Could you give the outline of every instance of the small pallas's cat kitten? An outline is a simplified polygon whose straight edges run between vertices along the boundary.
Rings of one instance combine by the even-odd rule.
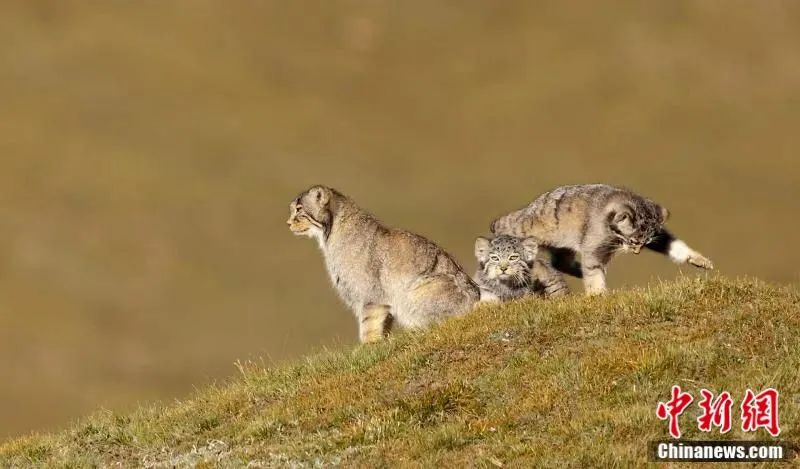
[[[538,244],[534,238],[521,238],[505,235],[501,235],[493,238],[477,237],[475,244],[475,254],[478,264],[475,280],[481,291],[481,301],[506,301],[530,295],[538,295],[548,297],[561,296],[569,292],[562,275],[549,264],[537,258]]]
[[[653,201],[625,189],[603,184],[586,184],[559,187],[541,195],[526,207],[496,219],[491,225],[491,231],[496,235],[504,234],[520,237],[535,237],[540,247],[551,251],[553,265],[563,272],[583,278],[585,290],[589,294],[599,294],[606,291],[606,267],[616,252],[631,252],[638,254],[642,247],[667,255],[676,263],[687,263],[705,269],[713,269],[711,261],[671,234],[664,226],[668,216],[668,211]],[[575,259],[576,254],[580,255],[580,264]]]

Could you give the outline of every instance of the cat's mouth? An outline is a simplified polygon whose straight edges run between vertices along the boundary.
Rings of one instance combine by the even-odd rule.
[[[499,282],[511,286],[515,286],[519,285],[520,281],[517,275],[505,273],[502,274],[500,274],[496,277]]]
[[[297,235],[302,235],[307,233],[310,229],[309,227],[305,227],[289,226],[289,230],[294,234]]]
[[[626,243],[625,242],[622,246],[623,251],[626,252],[631,252],[638,255],[641,251],[642,247],[642,245],[634,245]]]

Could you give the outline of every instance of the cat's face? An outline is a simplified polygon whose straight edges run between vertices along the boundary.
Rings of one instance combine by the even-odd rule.
[[[330,205],[331,190],[323,186],[315,186],[300,195],[289,204],[290,215],[287,223],[291,232],[295,235],[321,239],[328,230],[331,219]]]
[[[502,282],[517,285],[525,285],[529,279],[529,273],[537,252],[538,246],[533,238],[518,238],[506,235],[502,235],[491,239],[480,237],[476,240],[475,253],[479,266],[486,278],[490,280],[498,280]]]
[[[668,210],[654,203],[648,201],[635,207],[627,206],[611,215],[609,222],[609,226],[612,232],[620,242],[622,250],[638,254],[642,247],[653,241],[660,231],[668,216]]]

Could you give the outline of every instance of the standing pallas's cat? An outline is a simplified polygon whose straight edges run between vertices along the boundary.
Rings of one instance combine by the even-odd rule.
[[[503,234],[521,237],[535,237],[542,247],[551,251],[553,265],[561,271],[583,278],[585,290],[589,294],[599,294],[605,292],[607,266],[615,253],[628,251],[638,254],[642,247],[667,255],[676,262],[690,264],[706,269],[713,269],[712,262],[667,231],[663,226],[668,216],[668,211],[654,202],[628,190],[603,184],[562,186],[541,195],[526,207],[499,218],[491,223],[491,231],[497,235]],[[581,256],[580,264],[575,261],[575,253]]]

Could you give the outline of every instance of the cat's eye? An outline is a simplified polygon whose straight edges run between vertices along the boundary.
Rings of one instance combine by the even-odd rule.
[[[520,259],[519,255],[512,255],[508,257],[510,261],[516,261]]]
[[[499,261],[499,257],[496,255],[491,255],[489,260],[496,261],[494,262]]]

